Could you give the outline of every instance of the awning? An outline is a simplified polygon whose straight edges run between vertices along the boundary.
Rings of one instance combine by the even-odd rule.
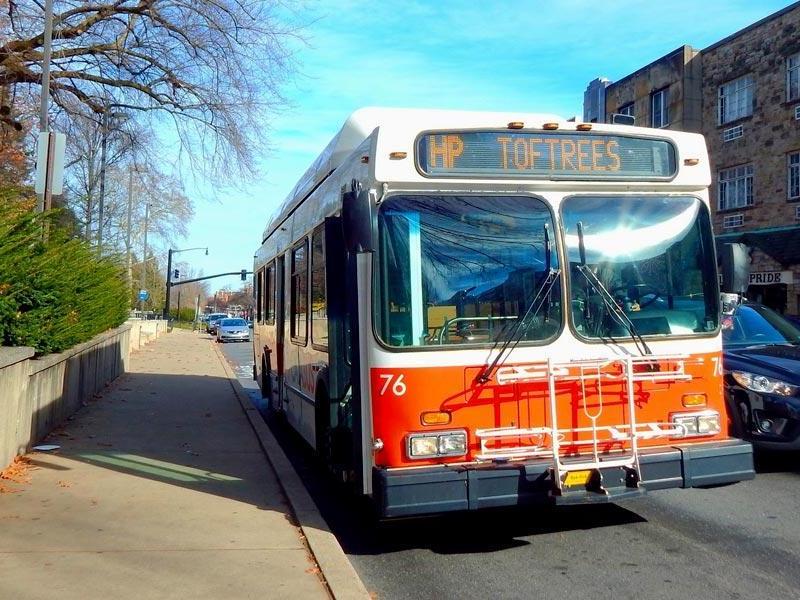
[[[782,265],[787,266],[800,264],[800,226],[775,228],[750,231],[732,234],[722,234],[717,236],[716,241],[718,253],[724,243],[742,243],[760,250],[774,259]]]

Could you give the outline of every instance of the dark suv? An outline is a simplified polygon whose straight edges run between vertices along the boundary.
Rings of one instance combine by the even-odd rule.
[[[774,311],[760,304],[744,302],[731,314],[723,317],[723,359],[725,375],[725,391],[735,435],[752,442],[757,447],[776,449],[800,449],[800,328]]]

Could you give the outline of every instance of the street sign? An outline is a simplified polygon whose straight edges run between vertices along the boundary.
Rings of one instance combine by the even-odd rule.
[[[63,193],[64,158],[66,138],[63,133],[49,132],[41,132],[38,138],[35,189],[36,194],[43,194],[45,190],[45,183],[48,166],[52,169],[49,178],[52,195],[59,195]]]
[[[149,292],[144,289],[140,289],[138,295],[138,300],[141,301],[146,301],[149,297]]]

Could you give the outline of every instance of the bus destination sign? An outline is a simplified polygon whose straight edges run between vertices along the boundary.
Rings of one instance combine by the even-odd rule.
[[[439,132],[423,134],[417,141],[417,162],[423,174],[434,177],[446,176],[504,178],[534,177],[557,179],[648,179],[671,178],[676,172],[676,153],[672,144],[665,140],[590,133],[571,133],[484,131],[451,133]]]

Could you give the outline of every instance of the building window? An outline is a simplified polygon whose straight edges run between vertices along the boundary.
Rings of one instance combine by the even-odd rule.
[[[787,58],[787,100],[791,101],[800,99],[800,53],[799,53]]]
[[[629,116],[634,117],[634,105],[633,101],[623,105],[618,108],[617,113]]]
[[[719,92],[718,116],[720,125],[726,123],[751,115],[753,111],[754,101],[754,82],[751,74],[734,80],[720,86]]]
[[[734,140],[743,136],[743,129],[742,125],[737,125],[737,126],[726,129],[723,132],[723,142],[726,142]]]
[[[800,152],[796,152],[788,155],[788,198],[794,200],[800,199]]]
[[[328,347],[328,328],[326,295],[324,239],[324,229],[320,228],[313,233],[311,255],[311,327],[312,343]]]
[[[291,323],[290,330],[292,341],[300,345],[305,345],[307,340],[307,294],[308,290],[307,247],[307,241],[304,241],[293,249],[291,263]]]
[[[742,226],[744,222],[744,216],[741,212],[737,214],[725,216],[723,220],[723,227],[727,229],[728,228],[733,228]]]
[[[668,88],[664,88],[651,94],[651,127],[658,128],[665,127],[669,124],[668,105]]]
[[[800,205],[796,206],[795,207],[795,218],[796,220],[800,220]]]
[[[719,171],[718,176],[718,210],[726,210],[748,206],[752,206],[754,202],[753,191],[753,165],[745,165]]]

